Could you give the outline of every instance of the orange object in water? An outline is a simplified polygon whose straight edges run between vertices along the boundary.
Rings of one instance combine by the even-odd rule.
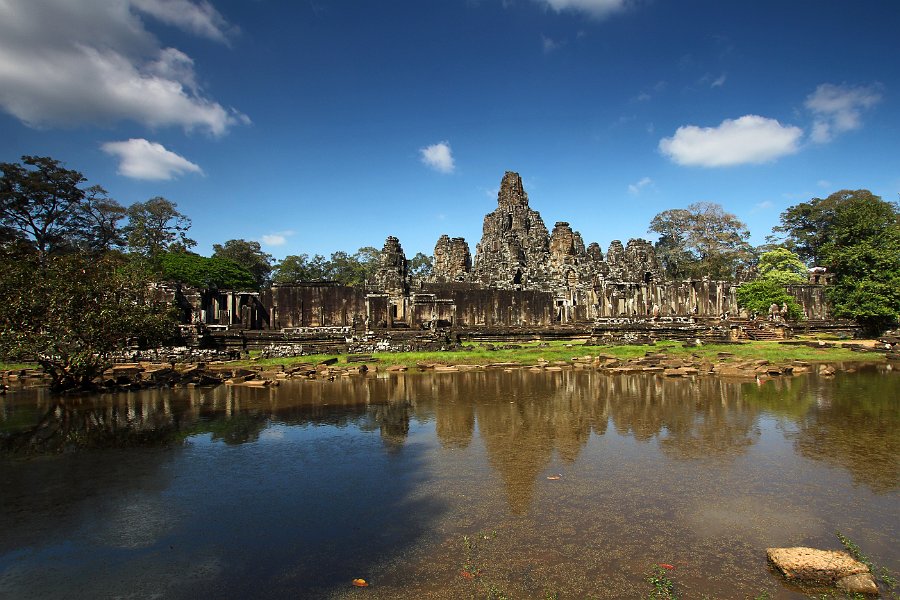
[[[559,480],[561,479],[561,475],[550,475],[552,476],[547,476],[547,479],[550,480]]]
[[[357,578],[352,581],[352,584],[357,587],[367,587],[370,585],[369,584],[366,580],[361,578]]]
[[[669,570],[671,570],[675,568],[675,566],[670,564],[662,563],[658,565],[661,566],[659,567]]]

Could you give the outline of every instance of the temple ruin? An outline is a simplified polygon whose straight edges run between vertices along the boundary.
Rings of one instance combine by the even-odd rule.
[[[274,286],[257,294],[206,291],[181,296],[186,321],[215,329],[266,332],[260,339],[271,339],[274,331],[287,336],[322,335],[330,328],[343,332],[451,330],[464,335],[488,330],[550,334],[555,330],[600,336],[626,331],[650,332],[658,337],[693,337],[706,330],[713,337],[734,336],[726,323],[742,318],[736,299],[737,282],[707,280],[667,280],[649,240],[611,241],[605,255],[596,241],[586,245],[581,235],[565,221],[558,221],[549,232],[539,212],[531,208],[519,173],[507,172],[503,175],[495,209],[484,217],[482,235],[472,256],[467,240],[442,234],[435,245],[432,273],[423,279],[412,275],[399,238],[387,236],[374,278],[363,287],[350,287],[330,282],[313,282]],[[810,323],[829,319],[818,273],[809,284],[790,286],[789,291],[798,299]]]

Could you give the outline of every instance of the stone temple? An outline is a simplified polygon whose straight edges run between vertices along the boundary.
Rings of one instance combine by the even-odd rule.
[[[537,290],[567,294],[576,289],[588,290],[603,281],[642,282],[661,281],[662,273],[651,243],[641,239],[631,239],[625,248],[619,240],[611,242],[605,261],[598,243],[592,243],[586,247],[581,235],[566,222],[558,221],[549,235],[540,213],[529,206],[528,197],[518,173],[506,172],[500,186],[497,209],[485,216],[481,241],[477,244],[475,261],[470,258],[468,245],[462,237],[451,240],[444,234],[435,246],[433,275],[428,281],[439,282],[454,281],[476,283],[487,288]]]
[[[638,322],[655,329],[662,323],[691,324],[691,336],[705,322],[718,323],[741,315],[736,300],[737,283],[705,279],[676,281],[667,280],[649,240],[611,241],[604,255],[598,243],[586,243],[567,221],[557,221],[550,232],[539,212],[531,207],[519,173],[506,172],[502,179],[495,209],[484,217],[482,235],[472,255],[469,243],[461,237],[440,236],[435,246],[432,273],[423,279],[412,276],[399,238],[390,236],[386,239],[374,277],[364,288],[343,286],[332,282],[311,282],[275,286],[255,294],[215,291],[181,294],[184,321],[231,330],[270,332],[288,335],[301,329],[338,328],[355,331],[449,329],[471,335],[478,331],[538,331],[564,327],[589,334],[599,329],[628,329]],[[812,321],[828,319],[821,282],[788,287]],[[720,325],[715,325],[722,336],[729,332]]]

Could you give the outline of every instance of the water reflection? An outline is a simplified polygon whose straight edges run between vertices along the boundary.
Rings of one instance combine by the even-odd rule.
[[[496,564],[518,597],[541,597],[545,577],[572,598],[600,591],[584,579],[588,572],[609,583],[609,597],[642,597],[645,566],[664,557],[695,557],[696,569],[679,572],[715,597],[753,597],[767,575],[762,566],[738,594],[727,594],[766,545],[821,545],[839,527],[877,544],[873,552],[883,560],[896,561],[890,542],[896,538],[896,498],[900,480],[900,374],[881,369],[826,378],[808,376],[756,384],[710,378],[676,379],[640,374],[610,376],[588,371],[534,372],[523,371],[343,378],[332,382],[293,381],[276,388],[227,387],[149,391],[56,400],[37,390],[0,397],[0,444],[16,456],[0,458],[0,514],[14,516],[0,531],[0,596],[107,596],[140,593],[180,598],[214,594],[221,597],[326,597],[356,576],[377,577],[371,597],[459,597],[446,582],[459,583],[457,541],[484,528],[500,528]],[[26,449],[65,454],[53,459],[19,460]],[[721,572],[726,588],[708,587],[707,573]],[[48,561],[61,565],[55,575],[44,572]],[[565,472],[561,481],[547,481],[547,474]],[[106,579],[85,574],[108,571]]]
[[[592,435],[605,436],[611,423],[617,435],[643,443],[655,442],[667,456],[682,460],[717,457],[730,461],[760,440],[759,416],[768,414],[789,425],[798,453],[848,470],[856,481],[882,493],[900,485],[900,397],[895,373],[842,374],[832,380],[807,377],[770,381],[762,385],[711,378],[675,379],[636,374],[610,376],[592,372],[543,372],[512,371],[374,378],[347,378],[333,382],[293,382],[274,388],[219,387],[210,389],[154,390],[58,400],[39,390],[0,398],[0,441],[6,451],[56,452],[78,448],[173,445],[201,433],[231,446],[260,441],[260,434],[273,425],[356,427],[362,432],[379,431],[386,452],[398,451],[408,439],[411,419],[434,424],[437,441],[447,450],[466,450],[478,432],[491,464],[504,482],[511,511],[518,513],[528,511],[535,483],[556,454],[565,463],[574,463]]]

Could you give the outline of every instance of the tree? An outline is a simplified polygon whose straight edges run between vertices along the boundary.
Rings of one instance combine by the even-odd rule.
[[[227,240],[223,245],[213,244],[213,258],[226,259],[238,264],[252,274],[256,282],[257,289],[264,287],[269,282],[272,272],[272,256],[262,251],[259,242],[240,239]]]
[[[766,315],[771,305],[775,304],[779,306],[788,305],[788,318],[797,320],[803,316],[802,309],[796,299],[786,291],[785,286],[792,283],[801,283],[805,280],[806,267],[795,254],[784,248],[776,248],[760,255],[758,267],[758,278],[752,282],[744,283],[737,289],[738,304],[747,311]]]
[[[179,283],[193,287],[207,289],[250,290],[258,289],[257,282],[253,274],[242,266],[231,260],[214,256],[209,258],[188,252],[165,252],[159,255],[159,263],[162,278],[167,281]]]
[[[351,255],[343,251],[338,251],[332,254],[328,266],[328,278],[347,286],[361,286],[373,278],[380,264],[381,251],[373,247],[361,247],[355,254]]]
[[[824,199],[814,198],[808,202],[801,203],[790,207],[780,214],[780,225],[773,228],[773,235],[767,237],[769,241],[776,242],[780,241],[789,250],[797,254],[807,265],[812,266],[820,265],[822,257],[821,250],[829,236],[829,227],[833,219],[833,212],[836,205],[848,194],[854,193],[843,190]]]
[[[125,210],[129,221],[125,231],[129,251],[146,258],[155,259],[175,245],[185,249],[195,246],[196,242],[185,235],[191,226],[191,220],[177,210],[177,204],[162,197],[155,197],[145,202],[134,203]]]
[[[89,252],[103,252],[124,247],[126,243],[125,234],[118,223],[126,217],[126,209],[115,200],[109,197],[107,191],[99,185],[95,185],[86,190],[86,203],[82,211],[82,228],[80,234],[79,247]]]
[[[416,277],[423,278],[429,276],[432,272],[433,266],[433,262],[430,256],[426,255],[419,251],[409,262],[409,270],[410,274]]]
[[[807,267],[796,254],[783,247],[776,247],[760,256],[757,267],[760,279],[774,280],[783,285],[795,283],[802,283],[806,281]]]
[[[873,334],[896,324],[900,318],[900,205],[884,201],[867,190],[844,191],[828,197],[838,196],[827,224],[828,237],[821,247],[821,258],[834,275],[834,283],[827,292],[835,316],[855,319]]]
[[[113,255],[95,256],[71,253],[44,257],[43,262],[36,253],[6,263],[4,275],[0,280],[0,357],[7,360],[36,361],[51,377],[51,389],[55,392],[92,387],[94,381],[109,365],[109,354],[134,345],[152,346],[172,337],[175,321],[168,305],[154,300],[147,282],[148,274]]]
[[[6,232],[6,237],[24,241],[35,249],[42,260],[50,253],[64,247],[70,247],[75,234],[81,227],[86,192],[80,187],[86,180],[80,172],[63,168],[60,162],[48,157],[22,156],[22,163],[0,163],[0,223]]]
[[[670,276],[676,278],[688,277],[695,278],[707,276],[713,279],[736,279],[741,268],[752,256],[752,250],[747,241],[749,233],[744,223],[731,213],[726,213],[719,204],[704,202],[690,204],[686,209],[671,209],[655,215],[648,230],[660,234],[660,239],[656,245],[657,254]]]
[[[327,278],[327,261],[323,255],[315,255],[311,260],[306,253],[299,255],[288,255],[274,267],[272,279],[274,283],[285,284],[322,280]]]

